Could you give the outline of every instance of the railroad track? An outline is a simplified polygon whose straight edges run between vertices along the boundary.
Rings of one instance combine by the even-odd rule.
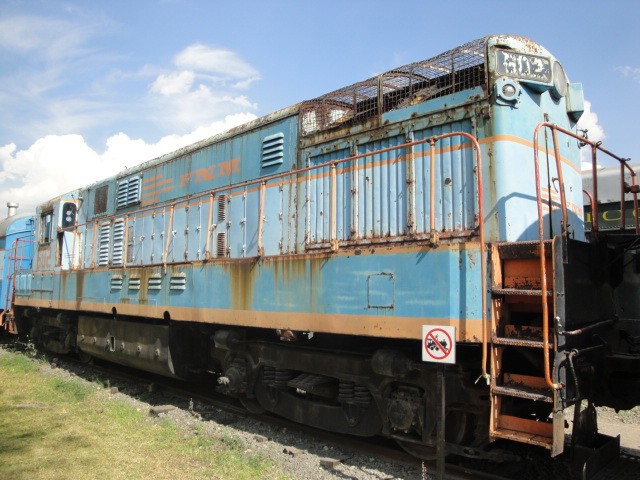
[[[242,418],[249,417],[270,426],[291,431],[300,431],[316,442],[330,443],[341,449],[358,453],[421,470],[424,480],[436,479],[436,462],[424,462],[406,453],[390,440],[378,438],[374,439],[343,436],[309,427],[273,415],[250,413],[238,400],[215,393],[214,382],[207,386],[185,382],[151,374],[105,362],[97,361],[90,364],[82,363],[73,357],[59,356],[56,360],[56,366],[88,380],[99,378],[102,382],[111,386],[130,385],[127,390],[137,392],[129,395],[135,397],[154,392],[163,394],[167,402],[179,408],[186,407],[206,420],[215,408]],[[538,452],[532,457],[528,455],[519,463],[536,464],[536,471],[519,471],[509,464],[496,464],[491,466],[492,473],[480,469],[486,467],[486,462],[472,461],[463,461],[459,464],[447,463],[445,469],[445,479],[450,480],[507,480],[514,479],[523,480],[543,478],[564,478],[565,472],[559,473],[558,469],[554,470],[546,452]],[[640,480],[640,452],[633,450],[624,450],[619,460],[603,469],[594,480]],[[17,349],[21,349],[21,345],[14,342],[12,346]],[[1,340],[0,344],[7,344],[6,340]],[[545,462],[550,465],[545,468]]]

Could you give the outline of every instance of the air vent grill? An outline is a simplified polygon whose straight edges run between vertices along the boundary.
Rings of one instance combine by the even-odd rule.
[[[186,290],[186,274],[184,273],[180,273],[173,275],[170,279],[170,290]]]
[[[141,281],[139,277],[130,277],[129,280],[128,285],[128,289],[131,290],[140,290],[141,282]]]
[[[217,256],[220,257],[225,257],[226,255],[226,232],[222,232],[217,234]]]
[[[111,284],[110,282],[111,290],[121,290],[123,285],[123,279],[121,275],[113,275],[111,278]]]
[[[140,202],[141,181],[139,176],[135,176],[120,181],[118,182],[116,202],[116,205],[118,209]]]
[[[98,249],[98,266],[108,266],[109,262],[109,244],[111,229],[111,223],[102,223],[99,228]]]
[[[220,223],[225,221],[226,220],[227,212],[227,195],[220,195],[218,201],[218,222]]]
[[[112,266],[122,266],[124,258],[124,219],[116,219],[113,224],[113,239],[112,262]]]
[[[261,164],[263,168],[275,165],[282,164],[284,160],[284,133],[278,133],[273,135],[268,136],[263,139],[262,148],[262,162]]]
[[[151,276],[148,280],[148,290],[161,290],[162,286],[162,277],[159,275],[153,275],[155,276]]]

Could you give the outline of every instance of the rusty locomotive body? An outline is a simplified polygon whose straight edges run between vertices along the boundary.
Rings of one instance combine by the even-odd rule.
[[[102,358],[168,376],[217,379],[221,391],[239,398],[251,409],[271,411],[300,422],[347,434],[389,436],[417,455],[428,456],[437,446],[437,424],[444,421],[447,452],[486,456],[491,442],[501,438],[546,447],[554,456],[564,451],[564,408],[577,404],[575,439],[594,439],[593,403],[625,408],[636,405],[639,373],[635,314],[621,321],[626,295],[637,295],[628,280],[626,294],[615,296],[620,277],[636,275],[621,258],[635,258],[634,241],[610,243],[605,233],[585,239],[580,158],[574,129],[583,109],[582,86],[569,82],[559,62],[543,47],[521,36],[490,36],[259,119],[41,205],[37,211],[32,268],[18,270],[13,279],[14,300],[6,321],[8,328],[28,333],[47,348]],[[436,415],[437,363],[422,362],[425,329],[454,326],[455,357],[445,373],[446,410]],[[429,344],[440,350],[435,360],[452,352],[446,344]],[[609,153],[585,140],[594,153]]]

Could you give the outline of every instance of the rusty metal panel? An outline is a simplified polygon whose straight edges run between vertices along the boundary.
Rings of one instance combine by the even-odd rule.
[[[359,154],[372,153],[360,158],[354,165],[357,193],[356,201],[359,214],[353,226],[358,238],[373,238],[401,236],[407,234],[407,196],[406,163],[407,157],[405,148],[387,149],[405,143],[404,135],[389,137],[362,145],[358,147]]]
[[[474,154],[470,145],[465,145],[463,137],[455,137],[438,142],[436,151],[435,174],[435,230],[440,231],[469,230],[475,228],[477,211],[476,173],[474,166]],[[425,143],[417,146],[415,154],[416,233],[425,233],[429,231],[432,212],[430,212],[430,188],[431,162],[429,145]],[[416,141],[432,136],[458,131],[471,132],[472,128],[469,119],[415,132]]]
[[[300,108],[301,136],[309,135],[319,132],[379,117],[385,112],[406,107],[432,99],[484,85],[485,78],[484,71],[486,37],[468,43],[427,60],[417,62],[407,65],[303,103]]]

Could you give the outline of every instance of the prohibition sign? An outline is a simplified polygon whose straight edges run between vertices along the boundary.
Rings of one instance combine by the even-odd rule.
[[[423,352],[422,356],[424,361],[440,363],[455,363],[455,327],[445,326],[439,327],[427,326],[423,326]]]

